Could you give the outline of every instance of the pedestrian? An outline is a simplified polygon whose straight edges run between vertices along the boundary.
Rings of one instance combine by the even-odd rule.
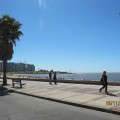
[[[53,81],[54,79],[54,84],[57,85],[57,77],[56,72],[54,72]]]
[[[53,85],[52,84],[52,71],[50,71],[49,74],[49,84]]]
[[[101,90],[105,88],[105,93],[108,94],[107,89],[107,84],[108,86],[107,79],[106,71],[103,71],[102,77],[101,78],[101,82],[103,86],[103,87],[98,90],[101,92]]]

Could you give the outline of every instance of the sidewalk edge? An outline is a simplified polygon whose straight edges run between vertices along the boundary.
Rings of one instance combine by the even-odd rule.
[[[25,95],[29,96],[43,99],[56,102],[65,104],[74,106],[79,107],[90,109],[103,112],[110,113],[118,115],[120,115],[120,112],[118,111],[111,110],[109,109],[101,108],[93,106],[86,105],[84,104],[80,104],[71,102],[60,100],[52,98],[42,97],[44,96],[39,96],[31,94],[20,92],[13,90],[9,90],[9,92],[13,92]]]

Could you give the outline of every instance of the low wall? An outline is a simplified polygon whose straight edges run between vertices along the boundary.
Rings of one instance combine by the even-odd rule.
[[[82,80],[59,80],[58,78],[57,82],[60,83],[68,83],[81,84],[88,84],[97,85],[101,85],[100,81],[94,81],[90,80],[92,81]],[[20,79],[29,81],[33,81],[44,82],[49,82],[49,79],[45,79],[35,78],[25,78],[11,77],[7,77],[7,79],[14,79],[14,78],[16,79]],[[108,82],[108,85],[119,86],[120,86],[120,82]],[[3,78],[1,77],[0,77],[1,79]],[[52,81],[53,81],[53,80],[52,79]]]

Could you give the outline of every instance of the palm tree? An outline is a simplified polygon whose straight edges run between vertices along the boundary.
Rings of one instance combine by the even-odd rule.
[[[0,60],[3,61],[3,86],[6,85],[7,85],[6,75],[7,69],[7,60],[11,60],[14,52],[13,49],[13,45],[16,45],[16,40],[19,40],[19,38],[22,34],[22,32],[20,30],[21,25],[22,25],[21,23],[17,21],[13,18],[8,15],[3,15],[1,19],[0,17]]]

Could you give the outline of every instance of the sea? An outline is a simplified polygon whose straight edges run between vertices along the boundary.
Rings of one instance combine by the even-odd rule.
[[[102,74],[103,73],[78,73],[80,74],[75,73],[73,74],[57,74],[57,79],[66,80],[88,80],[92,81],[92,80],[96,81],[100,81]],[[120,82],[120,72],[116,73],[107,73],[108,79],[108,81],[113,82]],[[47,74],[19,74],[17,75],[27,77],[38,78],[49,78],[49,75]]]

